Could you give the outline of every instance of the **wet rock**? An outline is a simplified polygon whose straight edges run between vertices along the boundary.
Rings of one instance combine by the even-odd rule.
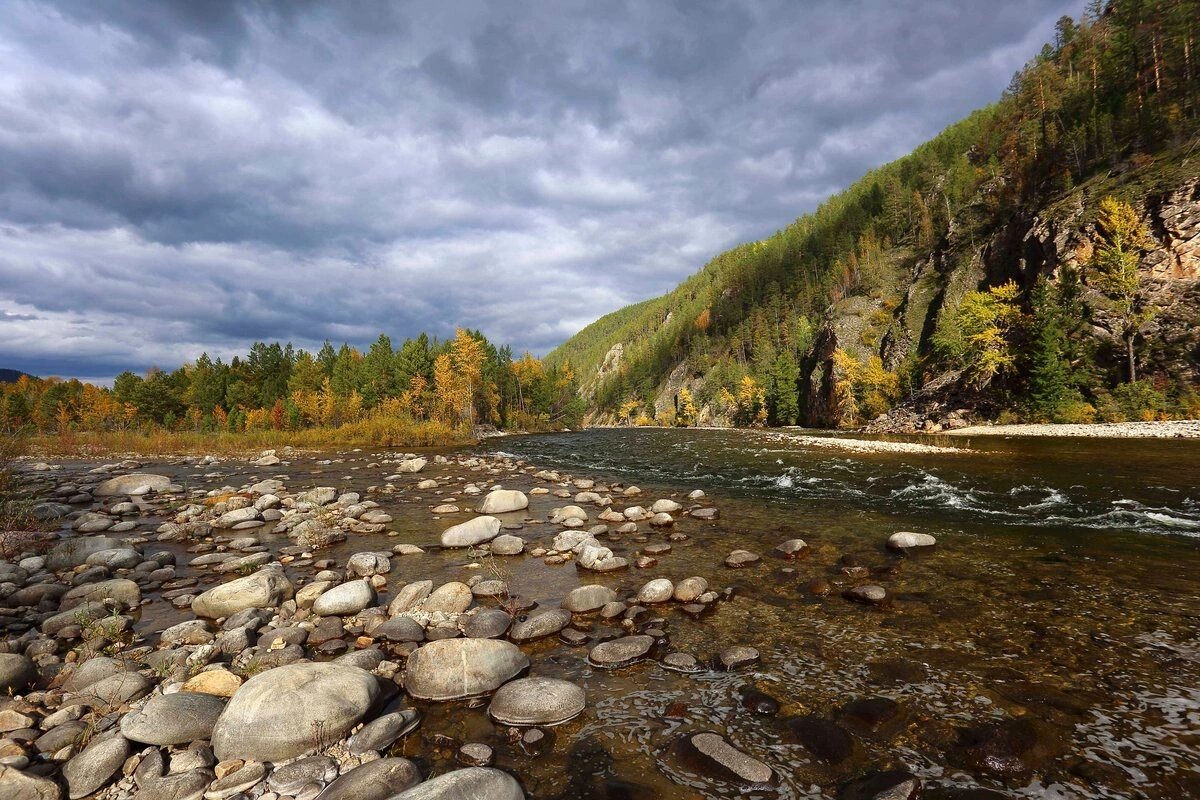
[[[866,584],[853,587],[843,592],[843,597],[854,602],[870,605],[879,606],[886,604],[890,600],[885,588],[876,584]]]
[[[181,691],[152,697],[142,708],[127,715],[121,720],[120,728],[125,738],[141,743],[157,745],[176,745],[209,738],[218,718],[226,706],[223,700],[211,694]]]
[[[316,598],[312,606],[313,613],[319,616],[348,616],[356,614],[375,603],[377,593],[367,580],[356,580],[333,587]]]
[[[502,556],[514,556],[519,555],[524,551],[525,543],[520,537],[509,534],[502,534],[491,541],[490,546],[493,555]]]
[[[649,521],[649,524],[654,527],[670,527],[674,525],[674,519],[670,514],[664,513],[658,513],[653,515]]]
[[[893,699],[882,697],[873,697],[853,700],[843,706],[839,716],[840,722],[849,729],[865,736],[885,734],[898,726],[903,720],[901,707]]]
[[[0,694],[18,694],[33,684],[37,679],[38,675],[36,666],[32,660],[23,655],[7,653],[0,653]]]
[[[720,668],[725,670],[730,671],[758,662],[760,657],[759,650],[746,646],[733,646],[724,649],[718,654],[717,663]]]
[[[293,591],[291,582],[279,570],[267,568],[248,576],[219,585],[199,595],[192,602],[191,607],[196,616],[212,618],[226,617],[243,610],[253,608],[271,608],[292,597]]]
[[[666,668],[675,671],[685,673],[696,673],[702,671],[703,669],[698,660],[690,654],[678,652],[670,653],[663,657],[661,664]]]
[[[413,709],[405,709],[384,715],[368,723],[347,741],[347,750],[354,755],[360,755],[369,751],[383,752],[399,739],[413,731],[421,722],[421,714]]]
[[[295,795],[306,785],[312,783],[323,785],[335,780],[338,775],[338,766],[336,761],[326,756],[313,756],[298,760],[277,768],[270,775],[267,785],[270,790],[286,795]]]
[[[530,617],[523,621],[514,622],[508,636],[515,642],[525,642],[553,635],[561,631],[571,623],[572,617],[571,612],[565,609],[552,609]]]
[[[768,716],[772,716],[778,713],[780,706],[779,702],[765,693],[752,688],[745,688],[740,693],[742,707],[757,714]]]
[[[129,741],[117,731],[110,731],[95,738],[80,752],[63,766],[62,774],[68,788],[68,797],[72,800],[91,794],[108,783],[121,767],[129,755]]]
[[[936,545],[936,538],[928,534],[902,531],[892,534],[887,541],[887,547],[892,550],[901,551],[916,548],[930,547]]]
[[[1064,749],[1061,740],[1047,724],[1025,716],[960,730],[958,743],[950,752],[950,760],[957,765],[982,773],[1003,777],[1017,777],[1030,774],[1046,760]]]
[[[615,668],[632,664],[643,659],[647,656],[654,644],[653,637],[645,635],[632,635],[601,643],[592,648],[588,656],[588,661],[594,666],[602,668]]]
[[[482,743],[468,743],[460,747],[456,755],[456,760],[460,763],[470,766],[484,767],[493,763],[495,759],[494,750],[489,746]]]
[[[809,548],[806,542],[802,539],[791,539],[782,543],[775,548],[776,554],[785,559],[795,559],[804,555],[808,552]]]
[[[854,741],[846,730],[831,720],[815,715],[807,715],[786,720],[786,728],[792,738],[801,744],[815,757],[829,764],[838,764],[850,758],[854,751]]]
[[[608,603],[617,600],[617,593],[607,587],[593,584],[581,586],[572,590],[562,602],[562,608],[573,613],[588,613],[598,610]]]
[[[903,769],[883,772],[875,772],[847,784],[839,792],[839,800],[913,800],[920,795],[921,783],[917,777]]]
[[[583,688],[568,681],[550,678],[532,677],[513,681],[501,687],[494,696],[488,710],[491,717],[499,723],[514,726],[555,726],[573,719],[583,711],[586,705],[586,694]]]
[[[776,781],[776,776],[769,766],[747,754],[736,749],[717,733],[704,732],[685,737],[681,742],[685,745],[685,752],[701,765],[722,777],[731,778],[742,783],[757,786],[770,785]]]
[[[809,594],[820,597],[825,597],[833,592],[833,587],[829,580],[822,578],[814,578],[807,583],[806,588]]]
[[[682,505],[675,501],[668,499],[661,499],[654,502],[650,509],[651,513],[656,514],[663,513],[672,514],[682,510]]]
[[[496,639],[460,638],[431,642],[418,648],[407,660],[404,685],[409,694],[419,699],[444,701],[474,697],[491,693],[529,667],[529,659],[511,642]]]
[[[480,610],[466,618],[462,625],[463,635],[470,638],[496,638],[504,635],[508,630],[512,622],[512,617],[501,609],[480,609]]]
[[[497,537],[501,530],[501,521],[494,516],[481,516],[448,528],[441,535],[441,544],[445,547],[470,547],[487,542]]]
[[[233,697],[217,721],[212,737],[213,750],[220,760],[239,758],[280,761],[304,754],[341,738],[362,719],[380,694],[380,684],[373,675],[358,668],[334,663],[295,663],[269,670],[250,678]]]
[[[527,496],[522,492],[514,490],[494,490],[487,494],[477,509],[478,513],[485,514],[493,514],[508,513],[525,509],[529,504]]]
[[[708,581],[702,577],[697,576],[684,579],[675,585],[673,596],[676,601],[687,603],[693,602],[706,592],[708,591]]]
[[[403,758],[386,758],[365,763],[346,772],[325,788],[319,796],[319,800],[386,800],[397,796],[420,783],[421,779],[420,771],[414,762]]]
[[[470,798],[486,798],[490,800],[524,800],[525,796],[516,780],[506,773],[494,768],[482,767],[467,767],[432,778],[396,796],[394,800],[466,800]]]
[[[744,550],[735,550],[726,557],[724,562],[726,567],[735,569],[742,568],[752,565],[760,561],[760,556],[750,551]]]
[[[671,581],[665,578],[659,578],[646,583],[639,591],[637,597],[639,603],[650,604],[666,602],[672,598],[675,588]]]

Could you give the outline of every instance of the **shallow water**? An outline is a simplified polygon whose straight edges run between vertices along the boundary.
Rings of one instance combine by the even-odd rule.
[[[759,648],[762,663],[741,671],[681,675],[649,661],[610,673],[587,666],[588,645],[622,633],[618,623],[579,619],[592,641],[574,648],[555,638],[522,646],[533,662],[532,674],[570,678],[587,688],[589,705],[583,716],[554,730],[553,747],[534,757],[513,744],[479,704],[419,704],[426,720],[395,749],[434,771],[448,769],[456,745],[481,740],[496,748],[499,766],[516,774],[532,798],[837,797],[847,782],[877,770],[904,768],[923,778],[926,797],[956,797],[951,790],[980,786],[1010,797],[1165,798],[1200,797],[1200,444],[1174,441],[920,440],[971,451],[948,453],[851,453],[812,445],[792,431],[603,430],[494,440],[469,451],[645,489],[638,499],[615,498],[615,508],[640,504],[702,488],[722,515],[714,523],[680,516],[674,531],[688,534],[650,569],[598,575],[527,556],[496,560],[515,594],[551,608],[580,583],[602,583],[629,597],[650,578],[701,575],[715,588],[734,587],[734,596],[697,621],[666,603],[637,622],[659,617],[670,641],[660,652],[686,651],[705,661],[728,644]],[[429,509],[454,497],[465,510],[475,503],[454,490],[468,480],[520,489],[548,485],[514,465],[472,469],[431,463],[419,476],[405,476],[394,493],[367,492],[391,472],[377,452],[294,457],[290,465],[263,469],[229,460],[216,467],[175,466],[173,471],[192,488],[210,489],[280,475],[293,492],[323,484],[364,493],[393,515],[392,536],[353,536],[327,553],[341,562],[352,553],[409,542],[429,549],[425,555],[394,557],[388,584],[429,578],[438,583],[491,572],[465,552],[437,549],[439,531],[468,515],[437,519]],[[776,770],[778,787],[750,790],[694,767],[672,749],[680,735],[711,729]],[[785,723],[796,716],[835,722],[849,732],[846,757],[831,764],[815,755]],[[504,516],[529,543],[548,544],[560,527],[543,522],[551,508],[569,501],[542,494],[524,512]],[[882,544],[897,529],[936,534],[939,547],[906,557],[888,553]],[[842,600],[839,589],[867,581],[884,585],[892,596],[890,608],[870,608]],[[627,558],[667,536],[643,525],[644,541],[628,536],[602,541]],[[776,716],[758,716],[740,703],[747,687],[774,697],[782,708]],[[138,623],[146,634],[191,616],[155,605]],[[797,562],[772,557],[773,547],[796,536],[809,542],[810,554]],[[726,554],[740,547],[762,554],[762,563],[739,571],[722,566]],[[815,598],[806,587],[814,577],[832,581],[834,594]],[[417,492],[414,483],[432,476],[447,485],[436,492]],[[840,574],[848,559],[871,571],[860,579]],[[276,547],[288,540],[251,531]]]

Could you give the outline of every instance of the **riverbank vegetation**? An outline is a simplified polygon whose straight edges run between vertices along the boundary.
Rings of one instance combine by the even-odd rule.
[[[1055,40],[1022,70],[996,104],[976,112],[896,162],[883,166],[777,233],[720,254],[671,293],[615,312],[585,329],[547,357],[548,364],[571,362],[580,372],[589,407],[601,417],[661,424],[691,424],[678,410],[681,385],[704,416],[736,424],[861,425],[953,370],[965,371],[965,387],[1007,416],[1037,419],[1184,417],[1196,413],[1195,386],[1176,375],[1147,322],[1155,312],[1142,282],[1149,242],[1138,233],[1147,199],[1194,181],[1200,114],[1200,79],[1196,60],[1200,2],[1153,0],[1137,3],[1095,3],[1079,22],[1065,16],[1056,25]],[[1081,252],[1075,269],[1036,265],[1027,270],[1019,244],[1031,225],[1051,217],[1050,208],[1065,218],[1094,255]]]
[[[152,369],[142,376],[127,372],[117,376],[111,389],[73,380],[22,378],[11,384],[0,384],[0,425],[6,431],[31,431],[36,450],[56,454],[118,452],[164,453],[241,451],[286,446],[310,447],[367,445],[416,447],[455,444],[469,441],[476,426],[543,431],[578,424],[582,413],[572,369],[568,363],[547,367],[527,353],[515,360],[507,347],[497,348],[478,332],[459,329],[453,340],[439,341],[422,334],[395,348],[383,334],[364,353],[346,344],[337,349],[327,342],[316,354],[277,343],[255,343],[245,357],[234,357],[229,363],[204,355],[171,371]]]

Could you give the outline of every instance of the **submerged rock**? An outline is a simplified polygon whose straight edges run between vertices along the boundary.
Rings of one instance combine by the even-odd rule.
[[[722,777],[731,778],[742,783],[757,786],[769,785],[777,781],[773,771],[768,765],[733,747],[719,733],[705,732],[685,737],[682,741],[684,752],[700,764],[715,772]]]

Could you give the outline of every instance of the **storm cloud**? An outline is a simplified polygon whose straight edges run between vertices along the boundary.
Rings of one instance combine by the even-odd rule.
[[[0,34],[0,367],[105,380],[121,370],[175,365],[204,351],[228,357],[257,340],[281,340],[312,349],[326,339],[364,346],[378,335],[451,334],[457,324],[479,329],[495,341],[541,354],[604,313],[668,290],[725,247],[769,235],[866,171],[899,156],[1003,91],[1015,71],[1051,37],[1057,17],[1080,12],[1080,0],[947,1],[426,3],[24,2],[7,2]]]

